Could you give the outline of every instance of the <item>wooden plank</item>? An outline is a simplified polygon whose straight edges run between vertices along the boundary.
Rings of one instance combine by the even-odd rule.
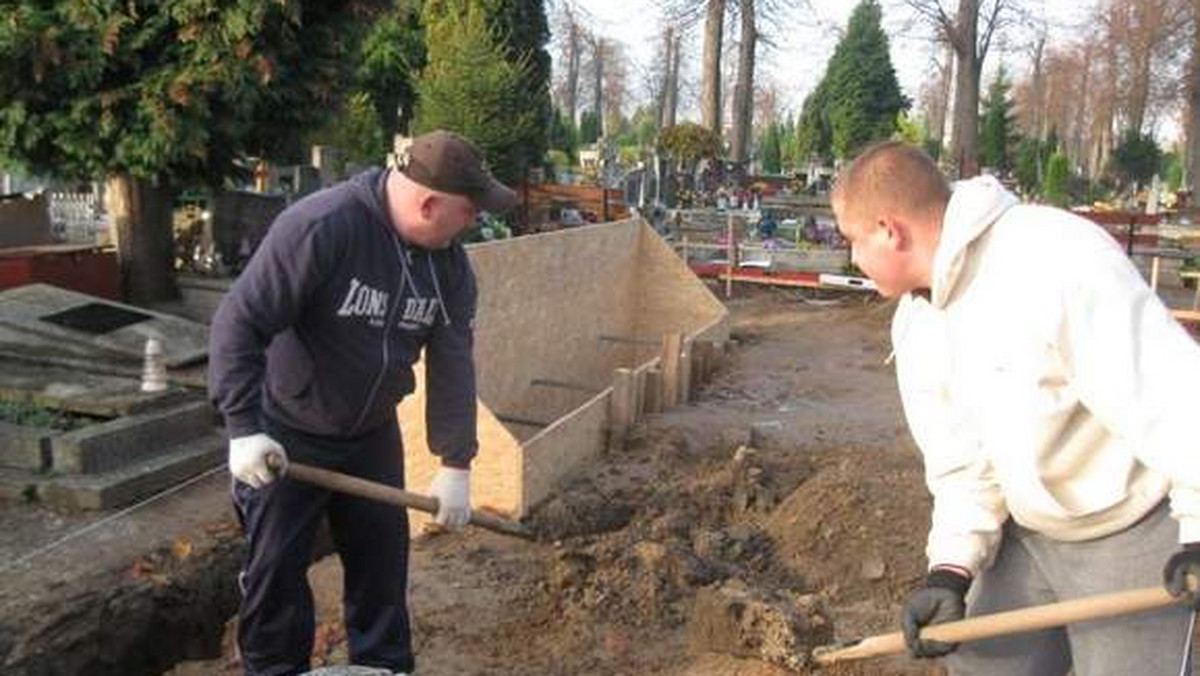
[[[658,345],[660,342],[652,339],[646,339],[626,336],[606,335],[601,334],[597,337],[600,342],[610,342],[623,344],[644,345]]]
[[[587,385],[565,381],[550,379],[539,378],[531,381],[531,386],[565,389],[593,394],[599,393],[602,390]]]
[[[661,361],[662,383],[662,396],[661,405],[664,410],[672,408],[679,403],[679,384],[680,360],[683,343],[683,333],[672,333],[664,336],[662,347]]]
[[[617,368],[614,372],[612,394],[610,401],[608,446],[610,450],[618,450],[624,445],[634,420],[635,393],[636,378],[632,370],[627,368]]]
[[[727,255],[726,282],[725,292],[726,298],[731,298],[732,294],[732,285],[734,270],[737,264],[737,249],[735,239],[734,219],[732,213],[728,216],[727,223],[726,234],[728,251]]]
[[[760,284],[773,286],[792,287],[815,288],[823,288],[819,281],[815,282],[801,279],[792,279],[777,277],[761,276],[734,275],[731,277],[725,274],[719,277],[727,282],[734,281],[745,283]]]
[[[692,383],[695,390],[708,382],[711,369],[711,363],[713,358],[714,346],[711,341],[697,341],[694,346]]]
[[[551,423],[521,417],[502,414],[495,414],[496,419],[503,423],[542,428],[548,427]]]
[[[692,386],[693,338],[687,336],[682,342],[682,346],[679,363],[678,403],[691,403],[694,390]]]
[[[661,369],[655,365],[646,369],[645,373],[643,393],[644,404],[643,409],[646,414],[656,414],[662,411],[663,382]]]
[[[1200,311],[1192,310],[1183,310],[1177,309],[1172,311],[1173,316],[1180,322],[1193,323],[1200,323]]]

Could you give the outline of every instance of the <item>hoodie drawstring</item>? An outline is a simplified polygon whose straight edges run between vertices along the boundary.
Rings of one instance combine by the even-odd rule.
[[[411,260],[411,252],[403,243],[400,238],[396,237],[395,242],[402,272],[402,276],[414,294],[420,293],[420,289],[415,283],[409,267]],[[432,255],[428,253],[426,256],[433,286],[445,325],[449,327],[452,323],[447,310],[444,298],[441,292]]]
[[[451,322],[440,288],[437,275],[434,266],[432,255],[428,255],[427,259],[431,277],[436,295],[441,309],[445,325],[450,326]]]

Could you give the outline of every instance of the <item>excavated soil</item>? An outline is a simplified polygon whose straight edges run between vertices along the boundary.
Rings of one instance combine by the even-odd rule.
[[[692,403],[651,418],[637,428],[624,447],[598,459],[529,520],[544,538],[534,544],[480,531],[417,539],[412,551],[411,602],[420,676],[547,675],[771,676],[815,672],[806,663],[811,647],[897,629],[901,597],[920,579],[929,506],[917,454],[904,425],[892,369],[886,363],[891,305],[854,295],[815,297],[810,293],[744,289],[729,304],[736,344]],[[169,498],[107,524],[27,561],[17,558],[97,519],[49,515],[32,506],[8,509],[1,517],[0,559],[10,561],[0,593],[0,664],[7,673],[28,675],[229,676],[240,673],[230,616],[237,604],[235,573],[243,547],[229,507],[227,476],[215,475]],[[336,557],[326,557],[310,571],[319,616],[313,667],[346,663],[346,645],[340,622],[341,571]],[[940,674],[940,667],[900,657],[823,670],[829,674]]]
[[[476,674],[635,674],[739,676],[816,673],[805,661],[813,646],[897,629],[900,599],[921,578],[929,506],[918,455],[905,429],[891,367],[885,364],[891,305],[853,295],[820,299],[802,292],[756,290],[730,302],[736,346],[692,404],[647,420],[621,449],[602,458],[529,519],[544,541],[531,544],[483,532],[418,539],[413,551],[411,597],[415,640],[421,676]],[[315,565],[311,573],[320,615],[314,667],[345,662],[345,640],[339,626],[340,567],[333,556]],[[938,665],[892,658],[821,670],[828,674],[941,674]],[[179,665],[169,675],[239,674],[229,623],[221,659]]]

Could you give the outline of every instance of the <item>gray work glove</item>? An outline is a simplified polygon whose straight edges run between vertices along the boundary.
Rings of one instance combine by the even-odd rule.
[[[1167,560],[1163,571],[1164,585],[1168,592],[1176,597],[1187,597],[1194,608],[1200,611],[1200,597],[1187,584],[1190,576],[1200,582],[1200,543],[1187,543]]]
[[[965,596],[971,582],[969,578],[947,569],[934,569],[928,574],[925,586],[911,593],[905,604],[902,623],[905,640],[910,655],[917,658],[932,658],[945,656],[957,648],[959,644],[919,639],[920,630],[925,626],[959,620],[965,616]]]

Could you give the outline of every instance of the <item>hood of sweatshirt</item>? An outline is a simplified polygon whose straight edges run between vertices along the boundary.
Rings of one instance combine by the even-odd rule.
[[[944,307],[952,297],[961,278],[971,245],[978,239],[1010,208],[1020,203],[1017,197],[1003,187],[993,176],[981,176],[958,182],[955,186],[944,217],[941,235],[934,258],[930,301],[936,307]]]

